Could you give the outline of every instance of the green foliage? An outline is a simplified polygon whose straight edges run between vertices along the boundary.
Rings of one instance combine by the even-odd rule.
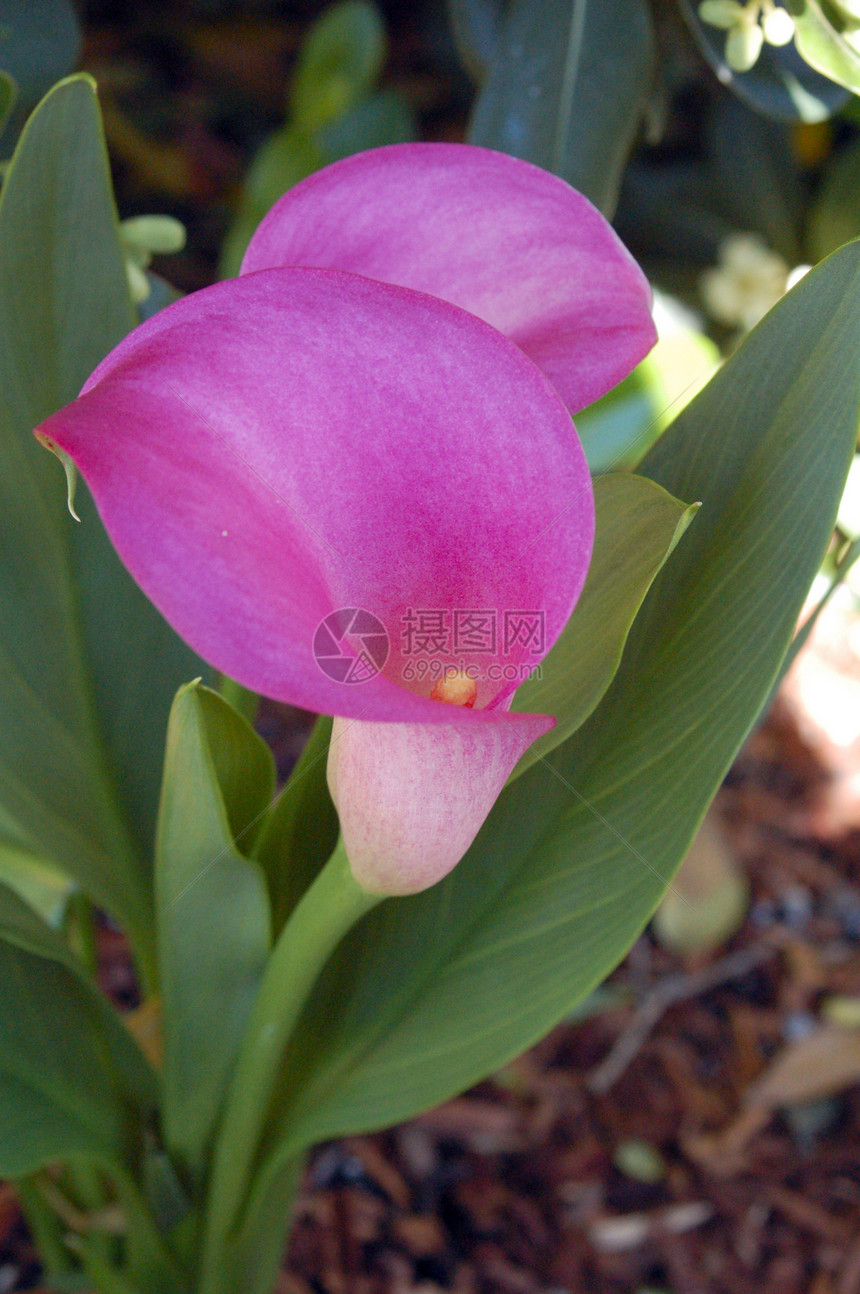
[[[4,467],[0,483],[4,569],[0,598],[0,765],[3,785],[0,841],[55,862],[130,929],[142,952],[151,940],[151,883],[144,857],[151,838],[167,709],[176,686],[201,668],[136,587],[109,544],[85,490],[79,491],[80,526],[68,516],[58,466],[32,436],[32,427],[75,396],[97,362],[135,324],[120,249],[106,156],[93,85],[87,77],[62,81],[33,114],[22,136],[0,193],[0,437]]]
[[[3,129],[17,97],[17,87],[13,78],[0,69],[0,134]]]
[[[376,6],[367,0],[344,0],[324,13],[311,30],[302,48],[288,99],[293,121],[299,129],[312,132],[339,118],[370,92],[380,73],[386,54],[386,39],[383,24]]]
[[[476,79],[480,79],[486,74],[495,52],[503,15],[503,0],[448,0],[448,10],[454,38],[463,63]]]
[[[519,156],[559,175],[590,198],[608,216],[614,211],[623,168],[638,128],[652,74],[653,38],[649,5],[643,0],[550,0],[539,6],[527,0],[512,0],[495,45],[494,57],[471,118],[470,142]]]
[[[557,726],[528,749],[512,775],[516,778],[568,738],[587,719],[605,693],[618,669],[627,635],[649,587],[695,515],[698,505],[686,506],[644,477],[619,473],[600,477],[595,483],[596,532],[593,558],[582,594],[566,628],[541,665],[540,676],[527,680],[516,692],[512,706],[515,711],[551,714],[557,718]]]
[[[275,772],[269,750],[242,717],[214,692],[194,683],[179,690],[170,716],[158,830],[156,862],[157,917],[165,1044],[164,1105],[167,1142],[192,1167],[199,1168],[222,1099],[229,1072],[269,950],[270,913],[264,875],[240,850],[252,844],[257,823],[271,803]]]
[[[819,0],[788,0],[787,6],[794,17],[797,47],[805,60],[815,69],[854,94],[860,93],[860,42],[856,43],[858,26],[854,27],[854,41],[845,38],[845,23],[838,27],[832,20],[835,7],[823,5]]]
[[[154,1077],[118,1016],[81,971],[61,937],[44,924],[27,905],[6,887],[0,884],[0,999],[7,1005],[0,1015],[0,1177],[19,1177],[65,1156],[81,1156],[109,1165],[122,1162],[126,1152],[128,1109],[151,1111],[156,1101]]]
[[[812,271],[751,335],[651,452],[641,469],[673,495],[702,500],[700,515],[647,596],[612,686],[592,718],[545,763],[535,767],[503,794],[467,857],[442,884],[413,899],[387,901],[352,933],[321,981],[289,1055],[258,1190],[300,1147],[341,1133],[393,1123],[461,1090],[542,1036],[616,964],[646,922],[683,857],[714,791],[768,694],[826,545],[856,438],[860,405],[860,248],[855,243]]]
[[[800,56],[793,44],[777,47],[765,44],[753,67],[749,71],[735,72],[727,63],[725,57],[725,33],[699,18],[697,0],[680,0],[681,9],[701,51],[712,67],[719,80],[756,111],[783,121],[815,122],[824,120],[840,110],[848,102],[849,94],[828,75],[819,75],[820,63],[809,57],[798,30],[798,43],[804,56]],[[795,12],[794,3],[788,6]]]
[[[236,217],[223,246],[220,267],[222,278],[239,274],[242,258],[254,230],[278,198],[317,169],[364,149],[414,139],[417,130],[409,104],[399,92],[391,90],[372,93],[386,56],[385,32],[377,8],[367,0],[344,0],[328,9],[311,29],[303,47],[288,98],[290,107],[286,124],[263,143],[246,175]]]
[[[326,782],[327,757],[332,728],[332,719],[323,715],[318,720],[292,773],[263,825],[254,855],[266,870],[272,904],[274,930],[278,932],[301,896],[333,851],[339,832],[337,816]]]

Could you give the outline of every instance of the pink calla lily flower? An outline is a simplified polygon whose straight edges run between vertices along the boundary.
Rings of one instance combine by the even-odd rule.
[[[382,894],[414,894],[443,877],[466,852],[522,752],[555,723],[551,716],[510,713],[510,698],[562,631],[584,583],[593,539],[593,498],[586,463],[565,404],[578,409],[623,376],[654,343],[647,283],[605,221],[569,186],[523,162],[467,146],[407,145],[364,154],[316,174],[285,197],[259,228],[239,278],[196,293],[169,307],[130,334],[97,368],[77,400],[44,422],[37,433],[69,454],[85,476],[113,542],[132,575],[181,635],[216,667],[256,692],[335,717],[328,776],[353,874],[366,889]]]

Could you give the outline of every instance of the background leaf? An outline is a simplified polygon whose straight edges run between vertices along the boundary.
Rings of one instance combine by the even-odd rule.
[[[618,667],[630,627],[655,576],[694,517],[698,507],[682,504],[645,477],[616,473],[595,480],[596,533],[593,557],[583,592],[566,628],[540,667],[540,676],[529,679],[517,690],[511,707],[514,711],[551,714],[557,718],[556,727],[528,748],[511,777],[516,777],[567,739],[588,717],[607,690]]]
[[[0,65],[18,84],[25,107],[29,107],[48,91],[53,84],[73,68],[78,58],[81,36],[75,10],[69,0],[3,0],[0,16]]]
[[[301,129],[313,131],[340,117],[369,91],[379,75],[386,55],[386,35],[378,9],[366,0],[343,0],[325,11],[312,28],[302,47],[290,92],[290,108],[294,123]]]
[[[215,693],[194,683],[179,691],[170,717],[158,830],[156,873],[159,947],[165,1046],[164,1085],[167,1141],[192,1167],[199,1164],[219,1108],[228,1074],[268,952],[270,939],[269,903],[262,869],[241,854],[234,841],[248,834],[271,800],[275,772],[268,749],[243,718]]]
[[[696,0],[680,0],[681,9],[701,51],[722,84],[727,86],[754,110],[784,121],[815,122],[825,120],[845,106],[851,96],[846,90],[815,70],[792,44],[776,48],[766,44],[751,71],[739,73],[730,68],[724,59],[725,32],[702,21],[698,16]]]
[[[140,593],[113,553],[84,489],[79,490],[80,526],[66,515],[64,483],[56,463],[33,439],[32,427],[75,396],[94,366],[135,322],[127,287],[94,88],[88,77],[76,77],[58,85],[33,114],[21,138],[0,194],[0,442],[2,453],[0,528],[6,563],[0,597],[0,795],[0,839],[55,861],[135,933],[139,947],[151,937],[151,882],[148,859],[168,705],[179,683],[201,672],[200,664]]]
[[[17,97],[17,87],[13,78],[8,74],[0,70],[0,134],[3,129]]]
[[[317,721],[292,773],[263,825],[254,855],[266,871],[272,904],[273,931],[277,933],[303,893],[333,852],[339,833],[338,819],[326,782],[327,755],[332,729],[332,718],[322,715]]]
[[[718,784],[769,692],[827,543],[856,438],[860,405],[860,247],[854,243],[815,269],[769,314],[671,428],[644,462],[643,471],[676,496],[702,499],[701,514],[646,598],[612,687],[595,713],[577,734],[503,794],[468,856],[442,884],[413,899],[386,901],[352,933],[319,985],[284,1071],[282,1097],[273,1120],[265,1178],[299,1147],[346,1132],[394,1123],[465,1088],[542,1036],[617,963],[646,923],[686,850]]]
[[[0,1177],[18,1177],[68,1155],[81,1155],[106,1163],[121,1161],[127,1150],[126,1121],[132,1104],[152,1110],[156,1100],[154,1076],[115,1011],[77,967],[65,942],[38,919],[29,907],[4,886],[0,885],[0,999],[5,1004],[0,1016]]]
[[[484,76],[494,55],[501,26],[504,7],[503,0],[448,0],[448,12],[457,50],[466,68],[478,79]]]
[[[827,17],[819,0],[788,0],[787,6],[794,16],[797,47],[804,58],[812,67],[855,94],[860,93],[860,51],[847,41],[842,34]]]
[[[650,9],[645,0],[547,0],[539,6],[527,0],[511,0],[497,41],[493,60],[474,109],[469,134],[470,142],[524,158],[563,177],[610,217],[617,201],[622,170],[635,136],[652,74],[653,38]]]

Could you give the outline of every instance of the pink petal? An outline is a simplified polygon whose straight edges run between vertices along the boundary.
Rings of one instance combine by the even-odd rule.
[[[558,178],[522,160],[468,145],[419,143],[390,146],[355,155],[313,174],[284,195],[261,223],[246,253],[243,273],[291,264],[342,269],[430,293],[471,311],[514,340],[547,375],[574,413],[616,385],[652,347],[657,338],[650,312],[651,294],[647,280],[602,215],[583,197]]]
[[[347,856],[356,879],[369,891],[390,895],[406,895],[420,892],[442,879],[463,858],[515,765],[528,746],[553,726],[553,720],[540,715],[512,715],[494,710],[491,723],[467,725],[457,722],[429,724],[377,723],[335,719],[328,761],[328,782],[339,816]]]
[[[545,378],[511,342],[468,313],[428,296],[332,270],[288,269],[251,274],[189,296],[157,315],[123,341],[92,376],[82,396],[43,424],[41,431],[70,453],[88,482],[112,540],[135,579],[178,631],[207,660],[251,689],[317,711],[370,719],[425,720],[472,725],[492,722],[492,711],[459,712],[427,699],[433,680],[403,683],[403,667],[414,662],[400,636],[409,609],[481,609],[543,613],[545,640],[487,652],[466,650],[451,659],[481,671],[479,706],[500,704],[548,649],[568,618],[586,576],[593,530],[593,503],[587,467],[564,407]],[[393,647],[384,673],[356,686],[334,680],[315,661],[311,645],[321,619],[344,607],[364,608],[384,622]],[[488,666],[505,666],[509,675],[492,678]]]

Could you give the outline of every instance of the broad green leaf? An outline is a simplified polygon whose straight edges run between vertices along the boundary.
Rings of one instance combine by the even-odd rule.
[[[567,739],[588,718],[608,688],[620,662],[627,635],[649,587],[695,515],[698,506],[681,503],[645,477],[613,473],[595,481],[596,532],[593,557],[583,592],[568,625],[540,667],[539,675],[527,680],[516,692],[512,706],[515,711],[552,714],[557,720],[556,727],[527,750],[511,777],[517,777]]]
[[[0,1177],[17,1177],[71,1154],[106,1162],[121,1161],[125,1153],[127,1112],[131,1104],[155,1108],[155,1078],[115,1011],[77,967],[65,942],[13,893],[0,884],[0,1000],[5,1005],[0,1015]]]
[[[228,1074],[269,949],[270,931],[269,903],[262,869],[240,852],[237,842],[252,841],[256,825],[270,801],[275,777],[269,751],[245,720],[215,693],[194,683],[180,690],[171,712],[157,837],[156,870],[157,916],[165,1049],[164,1082],[167,1143],[192,1167],[199,1165],[219,1109]]]
[[[826,7],[817,0],[788,0],[787,6],[794,17],[797,47],[805,60],[822,74],[855,94],[860,93],[860,42],[855,31],[848,40],[844,31],[838,29],[825,12]]]
[[[675,497],[703,500],[700,514],[645,599],[612,686],[589,721],[566,743],[504,792],[468,855],[442,884],[413,899],[389,900],[366,918],[345,942],[320,982],[291,1048],[259,1188],[298,1148],[339,1134],[388,1125],[463,1090],[542,1036],[616,965],[648,920],[682,858],[720,781],[768,695],[831,531],[860,420],[860,246],[852,244],[812,271],[767,316],[652,450],[641,469]]]
[[[720,355],[715,344],[701,333],[684,328],[660,339],[652,351],[618,386],[576,416],[576,428],[593,474],[605,473],[614,468],[632,469],[641,461],[647,451],[701,388],[717,367]]]
[[[73,881],[44,858],[18,847],[0,842],[0,884],[7,886],[22,898],[49,925],[55,927],[60,925],[69,898],[76,888]]]
[[[340,117],[369,91],[378,76],[386,55],[385,32],[378,9],[366,0],[342,0],[326,10],[311,29],[302,48],[290,95],[291,114],[295,125],[302,130],[314,131]]]
[[[488,70],[495,52],[503,14],[503,0],[448,0],[448,9],[451,26],[458,52],[464,64],[476,79],[482,79]]]
[[[179,683],[201,672],[199,664],[140,593],[112,550],[84,489],[79,490],[80,526],[67,515],[62,472],[32,435],[33,426],[75,396],[95,365],[135,322],[127,287],[94,86],[88,77],[75,77],[58,85],[34,112],[23,133],[0,194],[0,437],[4,469],[0,483],[4,576],[0,594],[0,840],[52,860],[128,927],[141,948],[151,936],[151,881],[145,861],[157,800],[161,751],[170,699]]]
[[[547,0],[539,6],[528,0],[511,0],[496,45],[493,61],[473,111],[469,141],[523,158],[563,177],[610,217],[616,204],[622,172],[637,130],[652,73],[653,36],[649,5],[643,0]]]
[[[766,44],[752,69],[742,73],[735,72],[726,63],[724,55],[726,32],[702,21],[698,14],[698,0],[680,0],[681,9],[700,49],[722,84],[727,86],[754,110],[784,121],[816,122],[826,119],[844,107],[850,97],[848,92],[814,70],[792,44],[777,48]]]
[[[254,854],[266,871],[272,905],[273,930],[278,931],[307,887],[332,853],[339,833],[338,819],[326,782],[327,755],[332,729],[332,719],[323,715],[318,720],[293,771],[265,821]]]

